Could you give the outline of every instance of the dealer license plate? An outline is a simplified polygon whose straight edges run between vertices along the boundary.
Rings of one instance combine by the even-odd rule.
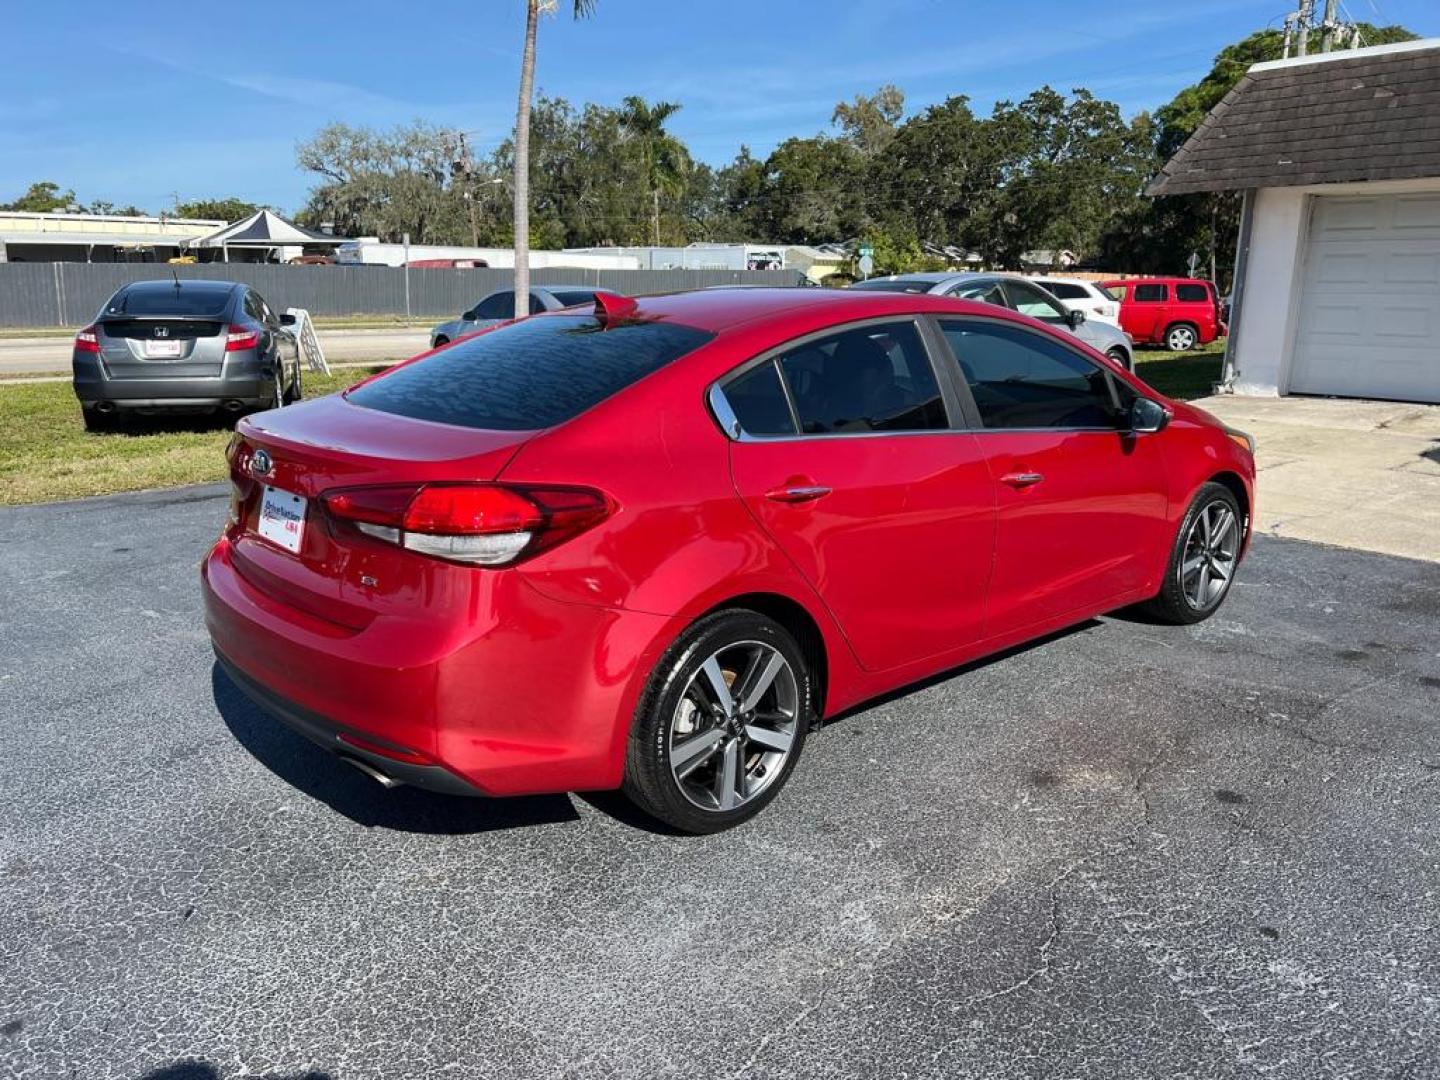
[[[304,533],[307,498],[275,488],[266,486],[263,491],[259,520],[258,532],[261,537],[292,553],[300,552]]]

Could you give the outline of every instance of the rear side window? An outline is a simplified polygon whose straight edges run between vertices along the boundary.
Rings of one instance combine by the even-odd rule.
[[[594,291],[574,290],[551,290],[552,294],[562,305],[567,307],[593,303],[595,299]]]
[[[412,364],[398,368],[346,394],[351,403],[388,413],[463,427],[498,430],[535,430],[562,423],[711,339],[714,335],[695,328],[663,322],[637,320],[604,326],[592,317],[552,316],[517,323],[471,337]]]
[[[177,288],[173,282],[130,287],[114,298],[106,309],[106,315],[219,317],[227,310],[233,292],[231,288],[218,288],[183,284]]]
[[[1089,298],[1089,294],[1083,287],[1074,284],[1049,281],[1045,281],[1043,286],[1054,296],[1063,300],[1084,300]]]
[[[742,429],[748,434],[776,436],[796,434],[794,422],[775,361],[768,361],[726,384],[723,392]]]
[[[1175,290],[1176,300],[1186,302],[1208,302],[1210,298],[1209,292],[1206,286],[1198,284],[1177,284]]]
[[[941,328],[961,368],[986,429],[1047,428],[1111,428],[1117,426],[1118,409],[1109,377],[1103,370],[1061,345],[1022,327],[980,322],[944,321]]]
[[[783,353],[779,362],[792,394],[804,434],[947,429],[948,421],[928,355],[914,322],[905,321],[864,326],[817,339]]]
[[[1133,287],[1133,299],[1137,302],[1159,302],[1167,299],[1167,286],[1163,284],[1138,284]]]

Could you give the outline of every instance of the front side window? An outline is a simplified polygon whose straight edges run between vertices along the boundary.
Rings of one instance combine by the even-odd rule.
[[[1175,291],[1177,301],[1188,302],[1208,302],[1210,298],[1208,288],[1200,284],[1177,284]]]
[[[986,429],[1051,428],[1116,428],[1119,423],[1119,409],[1110,378],[1102,369],[1047,336],[1023,327],[976,321],[944,320],[941,325],[945,337],[961,369]]]
[[[1011,307],[1023,314],[1051,323],[1064,323],[1066,319],[1065,309],[1042,290],[1025,282],[1011,280],[1005,282],[1004,287],[1011,300]]]
[[[1163,284],[1139,284],[1133,287],[1133,299],[1137,302],[1158,302],[1166,300],[1168,293],[1167,286]]]
[[[514,290],[503,290],[487,297],[478,304],[475,309],[475,316],[476,320],[509,319],[514,317]]]
[[[907,320],[864,326],[819,338],[784,352],[778,362],[788,384],[804,434],[932,430],[948,428],[948,421],[930,360],[915,323]]]

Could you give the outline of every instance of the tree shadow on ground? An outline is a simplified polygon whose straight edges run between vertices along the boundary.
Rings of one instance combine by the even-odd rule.
[[[222,1080],[222,1074],[213,1064],[199,1059],[184,1059],[144,1074],[139,1080]],[[336,1080],[330,1072],[310,1070],[299,1073],[284,1073],[244,1074],[256,1080]]]

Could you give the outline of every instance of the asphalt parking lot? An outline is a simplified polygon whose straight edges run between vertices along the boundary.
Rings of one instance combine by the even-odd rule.
[[[1110,617],[838,719],[814,739],[781,801],[741,831],[697,840],[653,832],[610,796],[455,802],[409,790],[387,794],[260,715],[214,669],[199,611],[196,565],[225,511],[213,487],[0,511],[0,1077],[196,1080],[241,1076],[350,1080],[409,1077],[1440,1077],[1440,565],[1261,537],[1224,611],[1189,630]]]

